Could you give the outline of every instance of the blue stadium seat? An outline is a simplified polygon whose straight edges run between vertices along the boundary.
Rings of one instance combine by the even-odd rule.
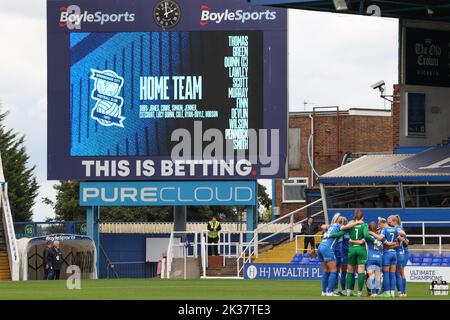
[[[302,254],[301,253],[297,253],[296,255],[295,253],[295,257],[296,257],[300,259],[302,258]]]
[[[425,258],[422,260],[422,264],[431,264],[433,259],[431,258]]]
[[[424,258],[413,258],[411,261],[414,263],[422,263],[423,259]]]
[[[445,266],[446,267],[450,266],[450,263],[448,262],[443,262],[442,261],[441,266]]]
[[[419,258],[423,258],[424,256],[424,254],[420,253],[416,253],[418,254],[414,254],[413,253],[414,257]]]
[[[424,254],[424,258],[432,258],[433,256],[433,254],[431,253],[426,253],[428,254]]]
[[[442,258],[438,257],[440,258],[433,258],[432,263],[442,263]]]
[[[446,258],[450,258],[450,254],[443,254],[442,256]]]
[[[450,263],[450,258],[443,258],[442,261],[444,263]]]
[[[309,264],[309,258],[305,258],[305,257],[301,259],[300,264]]]
[[[305,253],[304,255],[303,253],[303,258],[307,257],[308,259],[310,255],[309,253]]]
[[[431,266],[441,266],[441,263],[432,263]]]
[[[433,254],[433,258],[442,258],[442,254],[436,253],[438,254]]]
[[[413,266],[421,266],[421,263],[412,263]]]

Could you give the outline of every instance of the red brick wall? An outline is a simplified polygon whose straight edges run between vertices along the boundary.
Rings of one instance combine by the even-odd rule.
[[[400,101],[400,95],[401,89],[400,85],[394,85],[394,102],[392,105],[392,114],[393,136],[393,149],[394,149],[399,146],[400,142],[400,108],[401,110]]]
[[[320,174],[324,174],[336,168],[340,165],[344,153],[392,152],[394,146],[399,143],[394,141],[395,137],[393,134],[393,117],[349,115],[341,115],[339,118],[339,145],[338,142],[338,120],[335,113],[328,116],[315,116],[315,123],[314,164],[316,171]],[[307,154],[307,147],[308,139],[311,133],[311,119],[306,115],[298,116],[290,116],[289,123],[289,127],[301,127],[301,170],[289,170],[289,177],[308,177],[310,180],[310,187],[313,182],[315,188],[317,186],[315,177],[311,178],[311,168],[308,161]],[[282,203],[282,180],[276,182],[276,194],[277,206],[280,207],[280,214],[283,215],[288,213],[305,205],[305,203]]]

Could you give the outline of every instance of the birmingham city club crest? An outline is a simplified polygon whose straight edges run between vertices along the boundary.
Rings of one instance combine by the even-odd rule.
[[[94,88],[91,95],[92,98],[97,101],[90,117],[95,120],[100,124],[104,126],[113,126],[124,127],[123,122],[126,119],[122,115],[123,98],[119,96],[120,91],[124,83],[124,78],[119,76],[113,70],[104,70],[102,71],[91,69],[91,74],[90,79],[94,79]]]

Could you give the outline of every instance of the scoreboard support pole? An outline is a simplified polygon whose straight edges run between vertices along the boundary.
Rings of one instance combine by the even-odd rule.
[[[184,232],[187,230],[187,206],[174,206],[173,213],[173,219],[174,223],[173,227],[173,231]],[[180,237],[183,243],[186,239],[186,234],[185,234],[180,235],[179,233],[178,237]]]
[[[100,245],[99,228],[100,206],[87,206],[87,214],[86,219],[87,223],[87,235],[94,241],[96,250],[96,273],[95,277],[97,280],[99,271],[100,253]]]
[[[246,242],[250,242],[252,239],[254,235],[250,232],[254,231],[257,227],[258,223],[258,218],[257,207],[255,206],[247,206],[246,209],[246,231],[247,231],[245,239],[246,239]]]

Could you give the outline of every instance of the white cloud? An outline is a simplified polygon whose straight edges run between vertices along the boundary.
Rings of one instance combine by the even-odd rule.
[[[342,107],[363,107],[380,108],[385,104],[369,86],[373,83],[382,79],[386,80],[388,92],[397,81],[397,35],[398,21],[391,19],[315,12],[295,10],[289,10],[289,17],[289,58],[290,102],[291,110],[303,110],[303,101],[312,102],[319,106],[324,105],[338,105]]]
[[[369,85],[384,78],[389,89],[397,80],[397,20],[290,10],[290,39],[289,58],[290,104],[292,110],[302,110],[304,101],[314,102],[318,105],[337,105],[345,107],[383,107],[383,102]],[[41,189],[34,211],[34,220],[41,220],[52,215],[51,207],[41,204],[41,197],[56,198],[52,186],[55,182],[46,180],[46,91],[46,0],[0,0],[0,98],[5,108],[11,111],[7,124],[16,130],[27,135],[26,145],[31,157],[31,162],[37,166],[37,174]],[[264,181],[269,188],[267,192],[271,193],[270,182]]]
[[[10,15],[16,15],[25,17],[31,19],[37,19],[41,20],[45,19],[46,0],[0,0],[0,4],[1,12]]]

